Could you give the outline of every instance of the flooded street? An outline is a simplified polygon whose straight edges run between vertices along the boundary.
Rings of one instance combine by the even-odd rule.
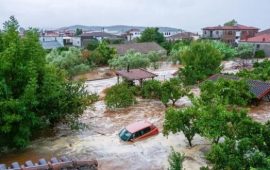
[[[185,154],[186,158],[183,164],[186,170],[199,170],[201,166],[205,166],[206,162],[204,158],[204,153],[208,151],[210,147],[209,142],[200,136],[196,135],[193,141],[194,147],[190,148],[188,146],[187,141],[182,133],[175,134],[171,134],[167,137],[163,136],[162,131],[162,126],[164,118],[165,107],[160,101],[154,100],[147,100],[138,98],[136,105],[123,109],[118,109],[114,111],[108,111],[103,100],[97,102],[86,110],[80,119],[80,121],[86,124],[89,128],[79,131],[72,131],[62,125],[57,128],[57,134],[52,137],[46,137],[33,141],[31,145],[25,150],[17,153],[11,153],[0,156],[0,162],[8,164],[14,161],[22,163],[30,159],[35,161],[43,157],[48,159],[53,156],[60,156],[65,155],[72,158],[89,159],[97,159],[100,170],[163,170],[168,168],[168,156],[172,147],[177,151]],[[156,125],[160,131],[158,135],[133,143],[121,141],[118,136],[120,129],[131,123],[142,120],[148,120]],[[87,91],[101,94],[107,88],[117,83],[117,77],[111,77],[113,78],[90,81],[86,81]],[[250,108],[250,115],[256,119],[262,121],[269,117],[269,112],[270,108],[269,103],[263,103],[258,107]],[[174,67],[169,69],[161,69],[152,71],[158,75],[157,79],[162,80],[168,79],[178,70]],[[187,106],[191,104],[187,97],[183,97],[175,103],[180,107]],[[197,97],[200,92],[196,87],[191,90]]]

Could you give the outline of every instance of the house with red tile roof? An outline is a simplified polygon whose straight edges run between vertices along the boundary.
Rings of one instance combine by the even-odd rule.
[[[230,26],[222,26],[206,27],[202,29],[203,31],[203,36],[201,37],[208,39],[213,39],[220,40],[227,43],[233,44],[237,43],[241,40],[248,39],[246,38],[254,37],[256,33],[258,33],[259,28],[248,26],[242,25],[236,24],[238,25]]]
[[[257,36],[253,37],[243,40],[240,41],[240,43],[245,44],[252,44],[256,49],[257,50],[263,50],[265,52],[266,56],[270,57],[270,34],[258,34]]]

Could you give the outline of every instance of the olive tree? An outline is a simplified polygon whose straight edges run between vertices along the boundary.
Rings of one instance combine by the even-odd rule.
[[[188,141],[190,147],[192,147],[192,141],[195,134],[199,132],[195,122],[196,122],[197,116],[196,110],[192,107],[188,107],[190,108],[180,109],[178,109],[170,108],[166,110],[165,115],[165,120],[163,126],[163,134],[166,136],[168,136],[170,132],[174,133],[183,132],[183,133]]]
[[[187,87],[185,87],[181,80],[178,78],[171,78],[171,79],[164,82],[163,83],[161,87],[161,100],[164,105],[167,106],[169,101],[172,101],[172,104],[175,105],[175,103],[178,99],[187,95],[190,95],[189,90]]]

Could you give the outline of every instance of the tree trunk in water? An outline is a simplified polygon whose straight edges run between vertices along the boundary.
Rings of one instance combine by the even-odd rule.
[[[187,138],[188,142],[190,147],[192,147],[192,142],[191,144],[192,139]]]

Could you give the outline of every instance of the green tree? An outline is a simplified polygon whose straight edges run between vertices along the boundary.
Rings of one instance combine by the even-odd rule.
[[[161,95],[161,85],[160,81],[156,80],[147,80],[149,81],[144,81],[143,84],[141,91],[141,93],[142,97],[150,99],[159,99]]]
[[[185,158],[184,155],[180,154],[182,153],[176,152],[172,147],[171,152],[169,156],[169,166],[170,166],[168,170],[181,170],[183,169],[183,165],[182,165]]]
[[[234,19],[232,19],[232,20],[225,23],[224,22],[224,26],[234,26],[238,24],[238,22]]]
[[[89,61],[93,63],[93,64],[100,65],[107,65],[109,60],[113,58],[116,54],[116,50],[114,48],[110,48],[106,42],[104,41],[103,40],[93,52],[89,58]]]
[[[166,110],[165,115],[165,120],[163,126],[163,134],[166,136],[168,136],[170,132],[175,133],[179,132],[183,132],[183,133],[188,141],[190,147],[192,147],[192,141],[195,134],[199,132],[195,122],[196,122],[197,112],[193,107],[187,107],[189,108],[182,109],[178,109],[170,108]]]
[[[237,56],[237,49],[233,47],[226,43],[219,41],[206,41],[209,43],[215,48],[223,55],[222,59],[225,60],[231,59]]]
[[[237,56],[243,59],[248,59],[253,57],[253,53],[254,47],[250,44],[240,44],[237,48]]]
[[[95,39],[92,39],[88,41],[87,46],[86,48],[91,51],[93,51],[98,47],[99,43],[99,41]]]
[[[47,62],[48,62],[55,65],[60,68],[66,70],[69,76],[72,76],[86,72],[92,69],[92,65],[87,62],[87,59],[83,58],[81,51],[81,50],[75,47],[71,47],[66,51],[60,51],[57,49],[53,49],[46,57]]]
[[[1,61],[0,71],[0,147],[17,148],[23,148],[28,145],[33,134],[37,134],[40,130],[54,125],[59,122],[61,122],[69,124],[71,120],[74,122],[83,112],[89,102],[89,96],[84,87],[76,83],[68,82],[64,76],[63,71],[52,65],[47,65],[45,58],[45,53],[40,44],[38,38],[38,32],[34,29],[27,30],[24,37],[20,37],[18,31],[18,21],[12,16],[10,20],[4,23],[4,29],[0,36],[3,40],[2,48],[0,52],[0,63]]]
[[[164,105],[167,106],[168,102],[171,101],[172,101],[172,104],[175,105],[175,102],[182,97],[187,96],[185,95],[190,95],[189,93],[189,89],[185,87],[179,78],[171,78],[171,79],[164,82],[161,87],[161,100]]]
[[[220,67],[222,56],[222,54],[210,44],[206,42],[193,42],[190,47],[184,50],[181,55],[181,60],[183,63],[185,67],[180,69],[180,75],[183,79],[185,83],[186,84],[194,84],[206,78],[211,75],[219,72],[220,71]]]
[[[250,92],[250,88],[246,81],[247,80],[235,80],[223,79],[221,78],[214,82],[215,81],[206,81],[204,82],[200,85],[201,93],[200,97],[204,102],[211,103],[218,99],[219,98],[221,103],[225,104],[234,105],[245,106],[250,103],[254,97],[254,95]]]
[[[270,80],[270,61],[266,60],[262,61],[264,62],[257,63],[259,62],[254,63],[253,68],[254,69],[250,70],[244,69],[240,71],[240,72],[236,75],[247,79],[260,80],[265,81]]]
[[[82,34],[82,32],[83,34],[82,29],[76,28],[75,35],[76,36],[78,36]]]
[[[163,43],[165,40],[165,39],[162,33],[160,33],[158,28],[147,28],[141,33],[141,37],[139,38],[139,42],[155,42],[159,44]]]
[[[265,51],[263,50],[259,50],[255,52],[255,58],[265,58],[266,56]]]
[[[134,89],[133,87],[129,87],[127,84],[123,83],[122,84],[118,84],[113,86],[107,90],[105,98],[105,102],[108,108],[114,109],[117,108],[124,108],[130,106],[136,102],[136,101],[135,97],[134,92],[135,94]]]
[[[181,63],[181,56],[182,52],[190,47],[191,41],[190,42],[184,41],[177,41],[173,46],[170,52],[170,57],[169,57],[171,61],[175,64],[178,62],[179,63]]]
[[[160,54],[157,52],[151,51],[153,52],[149,52],[147,55],[147,56],[149,59],[151,63],[151,66],[155,69],[157,69],[159,67],[158,62],[159,61],[160,61],[162,57],[161,54]]]
[[[128,52],[128,53],[123,56],[121,56],[115,57],[110,60],[109,61],[109,66],[114,69],[126,69],[129,65],[129,68],[133,69],[138,68],[148,68],[146,67],[150,66],[150,60],[146,55],[139,53],[131,51]]]

